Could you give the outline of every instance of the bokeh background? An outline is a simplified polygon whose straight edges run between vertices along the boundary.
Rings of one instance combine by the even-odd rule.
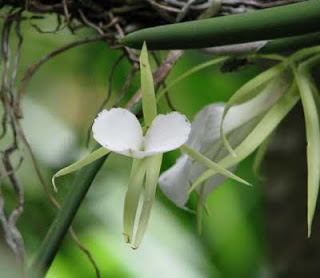
[[[270,277],[272,270],[267,259],[268,248],[266,247],[264,219],[261,210],[261,181],[252,171],[253,155],[242,162],[237,169],[237,174],[252,183],[255,187],[247,187],[232,181],[227,181],[212,193],[207,204],[208,214],[204,216],[203,231],[202,235],[197,235],[195,215],[179,209],[166,198],[159,188],[148,229],[142,244],[138,250],[134,251],[124,243],[122,236],[122,222],[123,204],[131,163],[131,159],[112,153],[94,182],[74,221],[74,227],[81,241],[92,253],[102,273],[102,277],[137,278],[163,277],[174,278]],[[59,169],[86,155],[94,144],[91,139],[90,148],[86,147],[87,131],[96,115],[98,108],[105,98],[108,84],[108,78],[112,65],[122,52],[109,48],[104,43],[98,42],[78,47],[56,57],[44,65],[35,75],[27,88],[24,103],[24,126],[27,136],[41,166],[41,171],[49,185],[52,175]],[[186,114],[190,121],[198,111],[207,104],[225,101],[245,82],[257,74],[262,69],[255,65],[250,65],[234,73],[222,74],[217,67],[210,67],[191,76],[170,90],[172,103],[177,110]],[[25,190],[25,211],[18,224],[24,238],[29,263],[37,251],[56,213],[47,198],[34,171],[30,158],[25,151],[25,159],[18,171]],[[32,64],[51,51],[87,33],[72,35],[66,29],[54,34],[38,33],[29,22],[23,24],[24,41],[19,72],[19,77]],[[57,256],[47,276],[49,278],[81,278],[94,277],[94,269],[85,256],[76,246],[68,235],[65,239]],[[196,51],[188,51],[175,67],[168,80],[172,80],[193,66],[212,58]],[[111,101],[116,98],[130,69],[128,62],[124,59],[117,68],[113,80]],[[59,191],[55,196],[62,203],[65,195],[70,190],[74,174],[58,179]],[[1,270],[10,269],[10,256],[4,254],[8,251],[3,239],[3,256],[0,260]],[[173,164],[178,155],[176,151],[165,155],[163,170]],[[39,26],[44,30],[53,30],[55,26],[55,18],[47,18]],[[128,92],[127,99],[140,87],[138,74]],[[8,200],[13,197],[10,187],[6,180],[2,188]],[[165,102],[161,103],[161,111],[166,112]],[[166,52],[160,52],[160,57],[165,57]],[[13,204],[14,199],[10,199],[8,207]]]

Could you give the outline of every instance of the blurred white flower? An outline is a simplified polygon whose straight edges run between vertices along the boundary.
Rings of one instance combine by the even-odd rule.
[[[265,113],[283,94],[285,90],[273,90],[275,86],[279,86],[279,81],[271,82],[260,94],[248,101],[230,108],[223,122],[224,131],[228,139],[230,145],[235,148],[247,137]],[[195,117],[192,123],[190,136],[186,144],[190,147],[217,163],[229,154],[222,141],[221,136],[221,123],[225,107],[225,103],[216,103],[204,107]],[[178,206],[184,208],[189,196],[190,185],[208,168],[205,165],[194,161],[188,155],[183,154],[174,165],[162,174],[159,179],[160,187],[166,196]],[[218,186],[223,183],[226,178],[224,175],[216,174],[210,178],[204,183],[202,188],[198,186],[197,190],[203,204],[210,193]],[[229,168],[230,172],[236,168],[236,163]]]

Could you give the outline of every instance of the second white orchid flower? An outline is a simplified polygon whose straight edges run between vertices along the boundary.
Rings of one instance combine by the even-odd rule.
[[[239,162],[254,151],[272,132],[279,122],[298,100],[292,74],[285,65],[279,65],[261,74],[251,81],[247,83],[236,92],[233,98],[239,100],[232,106],[222,103],[211,104],[205,107],[196,115],[192,125],[190,136],[186,144],[209,159],[214,161],[219,165],[233,171]],[[191,191],[195,189],[199,197],[198,206],[203,206],[209,194],[224,181],[225,177],[214,170],[206,168],[205,163],[200,163],[183,154],[174,165],[161,175],[159,181],[160,187],[166,196],[179,207],[185,208]],[[226,145],[224,140],[228,140]],[[232,148],[232,153],[228,150]]]

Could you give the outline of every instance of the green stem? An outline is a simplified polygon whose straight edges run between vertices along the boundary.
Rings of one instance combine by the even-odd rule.
[[[293,52],[300,49],[307,47],[314,46],[320,44],[320,32],[316,32],[314,33],[308,34],[290,37],[286,38],[276,39],[269,42],[256,53],[277,53],[287,51]]]
[[[35,278],[44,277],[49,269],[59,249],[60,245],[66,234],[80,206],[94,179],[107,157],[107,155],[84,167],[78,174],[70,190],[65,199],[65,200],[57,214],[48,231],[33,262],[27,272],[27,278]],[[131,109],[132,112],[136,114],[141,111],[141,100],[136,106]],[[96,149],[101,146],[96,146]]]
[[[81,172],[77,175],[73,185],[66,198],[61,208],[58,212],[46,235],[38,252],[28,272],[27,277],[44,277],[52,263],[63,239],[69,228],[83,200],[91,185],[94,178],[108,156],[105,156],[89,165],[84,167]]]
[[[148,45],[149,50],[172,49],[180,49],[201,48],[241,43],[295,36],[318,31],[318,27],[320,23],[320,0],[311,0],[306,2],[266,9],[250,13],[214,18],[182,23],[172,24],[156,27],[143,29],[132,33],[126,36],[120,43],[133,48],[140,48],[145,40]]]
[[[204,192],[205,186],[205,181],[200,187],[200,191],[198,196],[196,210],[196,218],[198,236],[202,234],[202,217],[203,211],[202,196]]]

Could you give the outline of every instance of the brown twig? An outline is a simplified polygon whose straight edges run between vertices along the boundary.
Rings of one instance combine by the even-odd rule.
[[[135,50],[132,49],[128,47],[124,47],[124,48],[128,55],[129,60],[131,61],[133,65],[137,63],[138,63],[138,58]],[[114,26],[119,36],[119,38],[123,38],[125,35],[125,34],[122,28],[118,22],[115,22]],[[109,12],[108,14],[110,18],[111,22],[115,19],[115,18],[112,12]]]
[[[20,31],[21,11],[14,13],[10,13],[6,16],[2,31],[1,48],[1,56],[3,59],[3,67],[2,82],[0,94],[1,103],[4,107],[4,116],[2,122],[3,128],[0,140],[6,135],[8,128],[12,134],[12,142],[5,148],[1,152],[1,158],[0,163],[2,163],[5,173],[0,172],[0,185],[4,178],[8,178],[17,196],[17,203],[15,207],[7,217],[5,210],[5,201],[0,189],[0,220],[2,224],[6,241],[16,255],[20,266],[23,268],[24,256],[24,244],[23,239],[16,225],[19,218],[23,212],[24,202],[24,191],[16,173],[18,168],[22,161],[23,155],[20,160],[17,168],[13,166],[11,160],[12,155],[18,151],[22,153],[19,146],[21,142],[29,151],[35,170],[47,196],[52,204],[58,209],[61,207],[52,195],[42,176],[34,154],[26,138],[16,111],[21,109],[21,101],[23,94],[20,99],[15,96],[15,82],[17,74],[22,43],[23,39]],[[24,82],[27,82],[39,67],[51,58],[71,48],[84,43],[103,39],[107,36],[93,38],[89,38],[69,44],[45,56],[37,63],[32,66],[25,76]],[[70,227],[70,234],[76,244],[86,255],[95,269],[96,277],[101,277],[98,267],[89,250],[84,247],[79,240],[72,227]],[[14,58],[12,58],[9,43],[10,30],[15,22],[15,29],[18,40]],[[9,63],[13,60],[12,67]]]
[[[68,25],[70,21],[71,16],[70,15],[67,3],[67,0],[62,0],[64,13],[65,15],[66,21],[66,25]]]
[[[167,57],[163,63],[157,69],[153,74],[155,87],[159,86],[166,78],[168,76],[172,69],[175,64],[178,60],[183,54],[184,52],[181,50],[172,50],[174,51],[170,51]],[[132,107],[140,100],[141,96],[141,89],[139,89],[128,102],[125,107],[128,109]]]
[[[181,10],[170,6],[164,5],[161,4],[153,0],[147,0],[147,2],[149,2],[152,6],[157,8],[158,9],[165,11],[174,13],[178,13],[178,15],[181,11]]]
[[[81,19],[85,24],[93,29],[94,29],[102,36],[106,35],[105,34],[103,30],[97,25],[89,21],[81,9],[78,9],[78,13],[79,13]]]
[[[24,200],[24,192],[11,161],[11,157],[19,148],[16,127],[16,121],[11,109],[14,104],[13,86],[15,81],[20,54],[22,39],[20,32],[21,10],[14,12],[12,9],[5,17],[2,31],[1,54],[3,61],[2,83],[0,93],[0,98],[6,114],[2,117],[2,133],[0,137],[1,141],[5,135],[9,126],[13,138],[10,144],[1,150],[1,160],[3,164],[5,172],[15,192],[17,201],[15,207],[7,217],[4,211],[4,200],[1,195],[1,220],[3,228],[5,232],[5,238],[7,243],[15,254],[19,264],[22,268],[24,260],[24,244],[23,239],[17,227],[16,226],[18,219],[23,212]],[[9,43],[9,38],[11,27],[16,20],[16,31],[18,38],[18,42],[11,72],[11,78],[9,75],[11,58],[11,51]]]
[[[170,98],[170,95],[168,91],[166,89],[165,97],[168,107],[173,111],[177,111],[174,106]],[[162,66],[161,65],[161,63],[159,59],[154,51],[151,52],[151,53],[158,67]],[[163,81],[162,86],[165,90],[167,86],[166,87],[166,83],[167,82]]]

